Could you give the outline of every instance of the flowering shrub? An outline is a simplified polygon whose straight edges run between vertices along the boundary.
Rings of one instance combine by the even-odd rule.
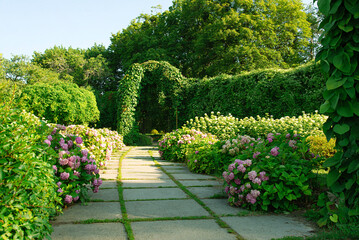
[[[188,146],[193,143],[198,144],[200,139],[208,138],[208,144],[212,144],[218,140],[215,137],[211,135],[203,133],[194,129],[181,128],[175,131],[166,134],[160,139],[159,144],[159,151],[162,159],[164,159],[172,161],[185,162],[186,158],[186,154],[188,150]]]
[[[308,136],[306,140],[310,146],[311,152],[312,152],[317,155],[317,154],[322,157],[327,158],[333,157],[336,152],[335,148],[334,150],[336,140],[333,138],[328,142],[326,137],[325,138],[324,134],[320,135]]]
[[[322,131],[323,125],[327,118],[326,116],[318,114],[317,112],[309,115],[303,112],[303,116],[294,117],[290,117],[286,116],[279,119],[273,119],[273,117],[263,117],[257,116],[256,119],[252,117],[240,119],[237,126],[239,130],[238,134],[244,135],[248,135],[254,137],[263,137],[270,133],[286,133],[290,131],[303,136],[307,136],[315,134],[320,134]]]
[[[50,132],[50,129],[34,115],[14,109],[7,105],[0,103],[0,210],[0,239],[42,239],[50,234],[52,229],[49,219],[60,210],[60,199],[56,192],[56,184],[50,162],[54,160],[47,152],[48,147],[43,141]]]
[[[72,136],[79,136],[83,141],[83,149],[86,149],[87,151],[93,159],[96,159],[97,164],[101,167],[105,165],[107,160],[109,160],[112,153],[114,149],[121,150],[124,146],[123,141],[123,137],[116,132],[117,131],[112,131],[106,128],[102,129],[95,129],[80,125],[71,125],[67,126],[65,130],[62,130],[64,134]]]
[[[222,140],[226,140],[236,136],[239,130],[238,128],[239,120],[231,115],[225,116],[221,115],[219,111],[215,116],[214,112],[211,112],[210,118],[207,114],[203,117],[192,119],[186,122],[185,127],[192,129],[196,129],[205,133],[210,133],[217,136],[218,139]]]
[[[99,187],[102,183],[102,181],[99,177],[99,170],[94,159],[92,158],[87,150],[83,149],[83,141],[81,137],[73,136],[64,136],[59,132],[66,130],[66,127],[58,124],[44,142],[46,143],[55,151],[57,159],[52,166],[55,174],[55,178],[57,186],[57,191],[62,198],[65,205],[68,205],[79,200],[83,202],[88,200],[87,192],[88,190],[86,185],[91,183],[93,192],[98,192]]]
[[[228,200],[231,204],[254,210],[278,210],[291,211],[297,208],[303,201],[304,197],[313,194],[310,185],[311,179],[313,176],[312,169],[316,167],[320,159],[315,157],[309,150],[304,138],[296,134],[276,134],[270,133],[263,139],[253,140],[245,144],[245,148],[229,166],[227,171],[223,172],[223,176],[225,180],[225,190],[228,195]]]
[[[222,153],[225,153],[231,156],[234,156],[238,154],[243,150],[246,148],[246,144],[254,141],[255,139],[248,136],[239,136],[236,138],[231,140],[227,140],[223,146],[222,147]]]

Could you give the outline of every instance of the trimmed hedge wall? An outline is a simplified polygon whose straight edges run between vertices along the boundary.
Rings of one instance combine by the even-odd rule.
[[[179,121],[180,125],[184,123],[188,120],[197,116],[202,116],[206,113],[215,112],[221,112],[221,114],[226,115],[230,113],[234,116],[240,118],[252,116],[264,116],[267,114],[273,115],[274,118],[279,118],[285,116],[298,116],[304,111],[308,113],[312,113],[319,108],[323,100],[322,94],[325,88],[325,80],[320,71],[319,64],[310,63],[297,68],[288,70],[273,69],[265,70],[259,70],[234,76],[226,75],[221,75],[213,78],[197,79],[188,79],[186,86],[181,90],[182,101],[179,111]]]

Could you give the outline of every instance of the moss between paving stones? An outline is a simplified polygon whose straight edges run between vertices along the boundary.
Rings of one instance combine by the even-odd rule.
[[[168,175],[168,177],[174,181],[179,187],[181,189],[188,195],[205,209],[215,220],[218,225],[222,228],[228,229],[227,230],[228,232],[234,234],[239,239],[244,239],[241,236],[226,223],[222,220],[220,218],[217,214],[213,212],[210,208],[206,206],[204,202],[202,201],[195,195],[191,192],[182,184],[176,179],[175,178],[172,174],[167,172],[156,160],[153,156],[152,152],[153,151],[149,150],[149,154],[152,158],[156,165],[156,166],[160,167],[163,172]]]
[[[129,240],[134,240],[133,230],[132,230],[130,222],[128,218],[127,212],[123,195],[123,191],[121,179],[122,177],[121,170],[122,162],[127,153],[133,148],[131,147],[125,152],[121,155],[119,162],[118,179],[119,182],[118,187],[119,199],[121,207],[122,217],[124,226],[127,233],[127,236]]]

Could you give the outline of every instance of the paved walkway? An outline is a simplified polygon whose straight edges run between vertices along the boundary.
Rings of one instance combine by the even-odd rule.
[[[54,231],[51,237],[55,240],[83,239],[90,240],[115,240],[123,239],[150,240],[175,239],[186,240],[251,239],[260,240],[290,236],[302,236],[309,235],[314,229],[308,224],[288,216],[278,215],[257,215],[238,208],[230,207],[223,198],[222,183],[218,180],[211,176],[190,173],[187,168],[181,164],[160,160],[157,149],[153,147],[134,147],[126,155],[122,161],[122,166],[119,174],[120,157],[124,152],[114,154],[107,165],[107,169],[101,172],[101,178],[105,180],[98,193],[91,195],[91,200],[86,207],[79,204],[70,207],[52,223]]]

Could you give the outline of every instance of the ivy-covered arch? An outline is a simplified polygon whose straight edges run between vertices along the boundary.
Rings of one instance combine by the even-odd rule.
[[[184,78],[178,69],[174,67],[167,62],[163,61],[148,61],[141,64],[136,63],[129,68],[124,77],[120,82],[118,91],[119,91],[117,119],[117,131],[124,136],[124,142],[131,143],[134,137],[138,135],[139,131],[150,127],[159,125],[158,120],[160,116],[166,115],[167,119],[163,119],[163,128],[171,128],[170,124],[176,124],[176,112],[180,102],[179,95],[179,91],[183,83]],[[150,125],[143,126],[145,120],[152,121]],[[156,108],[148,110],[149,106],[155,106]],[[173,130],[171,129],[157,129],[160,130]],[[156,113],[156,109],[158,110],[158,114]]]

